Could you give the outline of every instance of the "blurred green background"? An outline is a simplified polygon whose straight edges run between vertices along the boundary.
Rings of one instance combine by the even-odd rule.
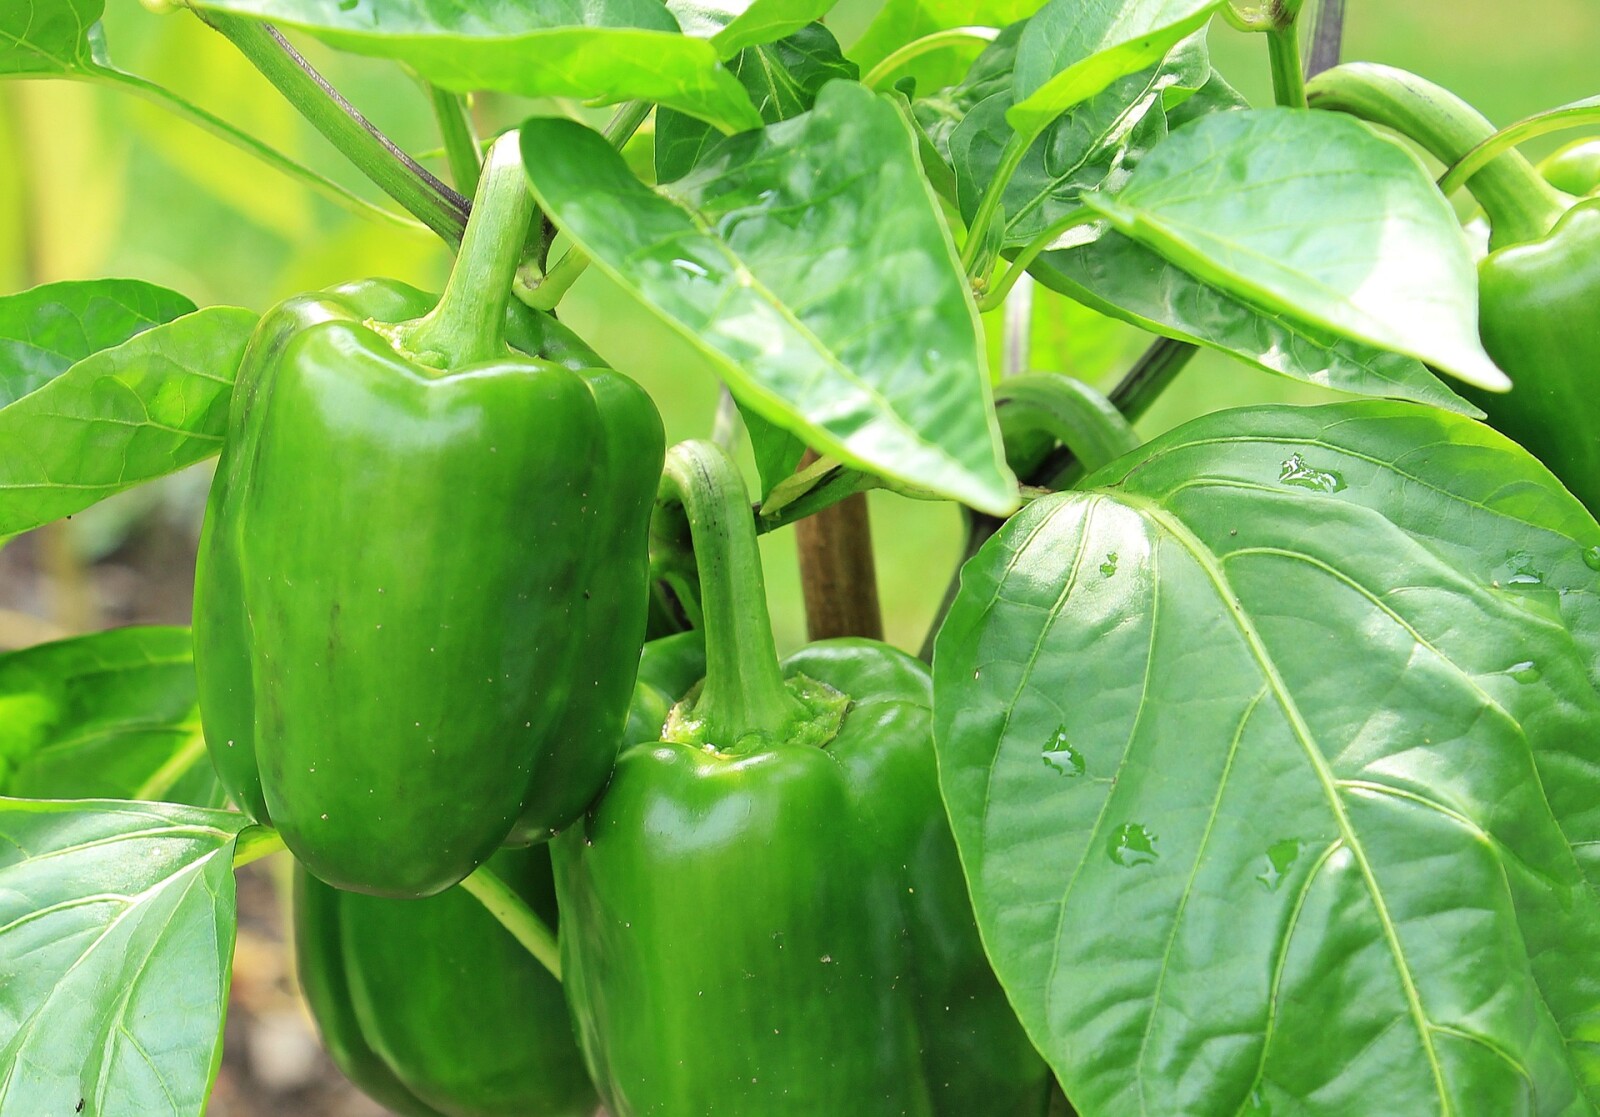
[[[358,276],[381,273],[437,287],[449,258],[431,237],[356,216],[173,116],[124,93],[68,82],[0,83],[0,149],[9,173],[0,177],[0,288],[9,291],[57,279],[129,275],[172,286],[203,304],[226,303],[261,309],[292,293]],[[1597,91],[1591,51],[1600,41],[1600,5],[1593,0],[1551,0],[1533,7],[1494,0],[1350,0],[1345,57],[1385,61],[1415,70],[1457,90],[1499,123]],[[1,554],[0,599],[15,632],[32,617],[44,618],[35,635],[129,620],[186,620],[183,546],[158,548],[159,562],[176,573],[165,592],[137,580],[118,603],[81,575],[82,564],[119,552],[156,524],[192,543],[207,477],[204,469],[124,496]],[[221,39],[189,16],[154,17],[131,0],[110,0],[104,26],[111,55],[122,67],[162,82],[366,196],[377,196]],[[703,359],[591,270],[563,304],[563,315],[618,367],[642,381],[660,403],[671,440],[709,433],[718,388]],[[911,650],[918,647],[960,551],[960,517],[954,508],[874,493],[872,512],[889,637]],[[1034,297],[1032,367],[1068,371],[1108,386],[1141,349],[1147,338],[1041,290]],[[389,64],[338,56],[306,41],[304,50],[346,95],[404,147],[420,154],[439,143],[421,86]],[[1216,407],[1257,401],[1314,399],[1315,391],[1208,354],[1196,360],[1143,424],[1149,434]],[[785,649],[804,639],[791,531],[781,531],[763,541],[777,630]],[[1218,25],[1212,37],[1219,66],[1255,103],[1271,100],[1264,41]],[[513,124],[530,112],[574,109],[484,96],[474,107],[484,132]],[[829,21],[847,45],[872,16],[872,3],[846,0]],[[997,367],[1000,315],[988,322]]]

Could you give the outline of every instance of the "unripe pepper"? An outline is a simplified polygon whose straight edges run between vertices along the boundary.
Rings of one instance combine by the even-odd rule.
[[[290,300],[264,318],[247,352],[234,394],[229,433],[208,504],[196,578],[195,652],[206,741],[227,790],[255,819],[276,826],[295,856],[323,881],[343,888],[399,898],[433,894],[461,880],[503,843],[543,839],[576,818],[609,775],[631,691],[647,609],[647,525],[664,446],[660,420],[646,394],[628,378],[604,368],[579,371],[513,352],[507,343],[507,298],[533,209],[512,135],[493,149],[449,286],[435,309],[403,285],[369,282]],[[578,355],[550,320],[513,316],[512,340]]]
[[[815,644],[780,665],[774,653],[750,506],[734,465],[708,443],[685,443],[669,453],[662,495],[688,513],[702,588],[707,675],[642,742],[625,751],[605,792],[583,818],[552,845],[563,924],[561,944],[565,986],[592,1074],[612,1117],[1039,1117],[1047,1103],[1047,1072],[1016,1020],[984,956],[938,788],[930,721],[931,681],[924,665],[883,643],[850,639]]]
[[[1600,191],[1600,137],[1591,137],[1574,142],[1560,149],[1540,162],[1538,168],[1545,180],[1558,190],[1580,197]]]
[[[591,1117],[598,1102],[585,1072],[559,982],[462,887],[421,901],[383,899],[335,890],[296,867],[294,919],[296,958],[301,987],[327,1049],[343,1073],[369,1096],[406,1117]],[[548,846],[499,852],[488,864],[519,898],[554,927],[556,910]]]

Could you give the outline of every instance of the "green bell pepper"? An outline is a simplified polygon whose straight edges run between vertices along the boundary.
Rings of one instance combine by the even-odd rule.
[[[598,1102],[575,1041],[561,986],[479,902],[460,888],[421,901],[383,899],[335,890],[296,867],[294,924],[297,966],[303,991],[327,1050],[348,1078],[375,1100],[408,1117],[590,1117]],[[554,926],[556,907],[548,846],[497,853],[488,864],[531,909]]]
[[[1484,410],[1490,424],[1528,449],[1594,514],[1600,515],[1600,393],[1595,390],[1600,368],[1600,199],[1577,200],[1548,183],[1519,152],[1507,149],[1465,182],[1487,215],[1491,229],[1490,252],[1479,262],[1479,330],[1485,350],[1512,381],[1511,391],[1500,395],[1457,384],[1455,390]],[[1312,105],[1351,113],[1407,135],[1448,166],[1496,133],[1492,123],[1452,93],[1409,73],[1371,64],[1352,64],[1322,73],[1307,86]]]
[[[341,888],[403,898],[433,894],[461,880],[503,843],[542,840],[577,817],[602,787],[615,757],[644,632],[648,592],[648,523],[664,447],[660,419],[647,395],[627,377],[603,368],[579,372],[511,351],[506,339],[583,358],[551,320],[524,317],[507,331],[507,297],[533,208],[512,136],[492,151],[456,267],[435,310],[403,285],[370,282],[291,299],[263,319],[244,359],[201,541],[194,613],[195,651],[205,737],[226,789],[258,821],[276,826],[297,858],[322,880]]]
[[[1600,187],[1600,137],[1590,137],[1569,144],[1542,160],[1537,167],[1545,180],[1558,190],[1580,197],[1595,193]]]
[[[881,643],[852,639],[814,644],[780,665],[774,651],[750,506],[735,466],[711,443],[684,443],[669,452],[662,497],[686,511],[701,579],[707,675],[660,723],[661,705],[635,705],[653,732],[622,755],[608,788],[584,817],[552,844],[563,926],[561,949],[565,986],[591,1072],[612,1117],[1023,1117],[1039,1117],[1047,1105],[1047,1071],[1013,1014],[983,954],[938,788],[930,722],[931,680],[923,664]]]

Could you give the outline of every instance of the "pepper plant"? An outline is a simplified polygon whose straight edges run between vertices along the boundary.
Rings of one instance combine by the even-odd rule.
[[[149,6],[215,30],[393,204],[377,205],[114,61],[101,0],[0,0],[0,77],[90,81],[151,98],[374,220],[423,228],[456,258],[442,296],[361,274],[258,315],[131,278],[82,278],[0,295],[0,541],[221,453],[200,546],[194,627],[114,629],[0,655],[0,1114],[200,1115],[219,1064],[235,927],[234,870],[288,850],[300,984],[331,1056],[358,1086],[398,1113],[438,1117],[774,1117],[1567,1115],[1600,1113],[1600,405],[1600,157],[1581,139],[1536,168],[1516,147],[1534,135],[1600,123],[1600,98],[1563,105],[1502,129],[1422,75],[1338,59],[1343,5],[1215,0],[887,0],[861,33],[840,41],[830,0],[423,4],[414,0],[197,0]],[[921,649],[882,644],[862,494],[874,488],[963,508],[964,560]],[[567,322],[565,300],[586,271],[617,287],[630,317],[679,334],[723,384],[695,439],[666,451],[655,402]],[[1143,442],[1133,426],[1201,348],[1327,390],[1332,403],[1218,409]],[[438,175],[371,124],[293,44],[388,60],[419,79],[439,124]],[[1040,291],[1150,337],[1109,391],[1018,357]],[[780,661],[769,620],[757,536],[794,529],[814,643]],[[1276,104],[1249,105],[1211,62],[1213,35],[1259,41]],[[1007,359],[991,368],[983,312],[1003,310]]]

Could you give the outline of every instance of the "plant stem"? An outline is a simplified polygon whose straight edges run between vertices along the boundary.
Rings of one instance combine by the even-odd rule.
[[[1069,230],[1093,222],[1098,216],[1086,207],[1079,207],[1048,226],[1016,255],[1008,269],[983,296],[979,303],[980,310],[986,312],[999,306],[1013,286],[1036,258]]]
[[[541,918],[488,866],[484,864],[461,882],[461,887],[478,901],[559,983],[563,979],[557,936]]]
[[[424,229],[420,223],[375,204],[249,135],[237,127],[160,85],[134,74],[107,67],[96,67],[83,74],[85,80],[114,86],[170,111],[212,135],[257,158],[277,170],[312,187],[352,212],[386,221],[410,229]]]
[[[1034,137],[1013,133],[1003,149],[995,174],[986,188],[973,219],[969,225],[961,262],[969,279],[976,279],[979,268],[988,265],[982,258],[989,226],[999,209],[1005,189],[1024,157]]]
[[[883,626],[866,493],[858,493],[796,523],[796,538],[809,641],[851,636],[882,640]],[[808,451],[802,466],[818,459],[814,451]]]
[[[415,162],[347,102],[271,25],[213,10],[197,11],[198,17],[229,39],[302,115],[376,185],[445,240],[453,244],[460,240],[466,223],[468,201]]]
[[[466,195],[475,193],[478,185],[481,163],[481,148],[464,97],[428,83],[427,90],[438,124],[453,182],[457,190]]]
[[[1447,166],[1452,165],[1496,133],[1489,121],[1455,94],[1416,75],[1395,68],[1369,63],[1350,63],[1322,73],[1306,85],[1311,107],[1344,112],[1403,134]],[[1492,248],[1542,238],[1566,210],[1566,197],[1549,185],[1519,152],[1507,151],[1473,175],[1466,184],[1491,221]]]
[[[1275,100],[1278,105],[1293,108],[1307,108],[1307,101],[1297,24],[1291,20],[1287,25],[1274,27],[1266,32],[1270,58]]]
[[[999,36],[999,29],[985,26],[963,26],[936,31],[897,48],[884,58],[861,79],[862,84],[874,89],[895,72],[917,58],[940,49],[971,42],[991,43]]]
[[[738,468],[724,450],[706,440],[680,443],[667,452],[658,499],[661,515],[677,504],[687,517],[700,583],[707,657],[706,679],[692,711],[707,740],[730,752],[747,737],[782,739],[790,727],[808,715],[805,706],[786,686],[778,664],[752,510]]]
[[[1439,189],[1448,196],[1478,172],[1526,140],[1561,130],[1600,123],[1600,97],[1593,97],[1535,114],[1506,127],[1480,143],[1454,164],[1438,181]]]
[[[505,318],[512,287],[536,207],[526,179],[520,152],[520,134],[514,130],[501,136],[490,149],[453,271],[438,305],[423,318],[394,327],[393,340],[428,365],[454,370],[506,355]]]
[[[1088,472],[1138,447],[1141,441],[1126,418],[1109,399],[1076,379],[1051,373],[1024,375],[1003,381],[996,388],[995,395],[1003,430],[1043,430],[1065,445]]]
[[[602,130],[602,134],[611,146],[620,151],[638,130],[649,116],[653,106],[649,101],[633,100],[620,104]]]

